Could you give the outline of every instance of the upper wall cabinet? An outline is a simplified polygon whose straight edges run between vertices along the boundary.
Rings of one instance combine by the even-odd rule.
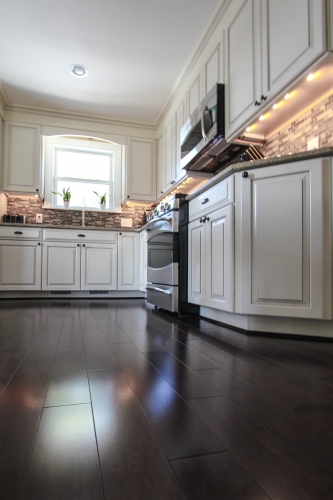
[[[127,159],[124,197],[129,200],[148,201],[156,201],[156,141],[153,139],[147,139],[128,137],[127,140]]]
[[[7,192],[30,194],[39,194],[43,197],[41,165],[41,128],[39,125],[25,124],[10,122],[5,122],[4,170],[3,175],[3,190]]]
[[[289,84],[326,50],[326,12],[324,0],[261,0],[234,0],[230,5],[223,22],[225,34],[226,90],[226,136],[229,138],[251,119],[258,111],[263,104],[271,100]]]

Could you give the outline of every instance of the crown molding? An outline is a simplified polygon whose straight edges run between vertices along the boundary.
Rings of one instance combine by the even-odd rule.
[[[155,123],[156,130],[158,129],[176,98],[178,90],[182,87],[196,63],[198,62],[199,58],[210,39],[212,33],[216,28],[220,22],[227,8],[232,0],[222,0],[215,10],[196,46],[187,64],[175,84],[169,98],[160,113]]]
[[[119,126],[133,127],[153,131],[155,131],[155,124],[143,122],[110,118],[99,115],[94,115],[76,112],[72,112],[63,110],[59,110],[52,108],[46,108],[15,104],[5,101],[4,111],[19,112],[46,116],[50,116],[59,118],[79,120],[87,122]]]

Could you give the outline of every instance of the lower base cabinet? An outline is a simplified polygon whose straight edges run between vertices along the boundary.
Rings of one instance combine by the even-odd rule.
[[[233,205],[228,206],[204,216],[199,219],[194,221],[189,224],[189,282],[188,302],[196,304],[226,311],[233,312],[234,304],[234,262],[233,258],[234,250],[234,228]]]
[[[123,232],[118,234],[118,285],[117,289],[120,291],[124,291],[139,290],[139,233]]]
[[[15,291],[41,291],[41,257],[42,255],[40,242],[34,241],[22,241],[0,240],[0,290]]]
[[[75,243],[53,242],[44,242],[43,251],[43,290],[75,291],[80,290],[117,290],[117,244],[104,245],[89,243],[81,244]]]

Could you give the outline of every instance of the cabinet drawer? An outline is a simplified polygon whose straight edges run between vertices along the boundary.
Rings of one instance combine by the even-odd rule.
[[[87,230],[80,228],[74,230],[70,229],[69,230],[63,229],[44,229],[44,235],[43,237],[44,241],[75,241],[88,242],[113,243],[117,243],[117,231],[103,231]]]
[[[20,226],[10,226],[6,227],[2,226],[0,228],[0,238],[9,239],[28,240],[36,240],[41,239],[42,233],[41,229],[35,228],[28,228]]]
[[[217,184],[189,202],[189,220],[192,221],[201,216],[234,202],[234,177],[232,174],[231,176]]]

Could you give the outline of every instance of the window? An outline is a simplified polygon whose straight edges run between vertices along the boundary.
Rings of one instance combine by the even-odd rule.
[[[99,200],[94,191],[100,196],[106,194],[106,209],[112,211],[120,211],[122,147],[116,144],[100,140],[87,140],[87,138],[44,137],[45,185],[45,207],[63,208],[63,201],[61,196],[51,192],[62,193],[63,189],[70,188],[71,194],[70,207],[74,209],[99,210]]]

